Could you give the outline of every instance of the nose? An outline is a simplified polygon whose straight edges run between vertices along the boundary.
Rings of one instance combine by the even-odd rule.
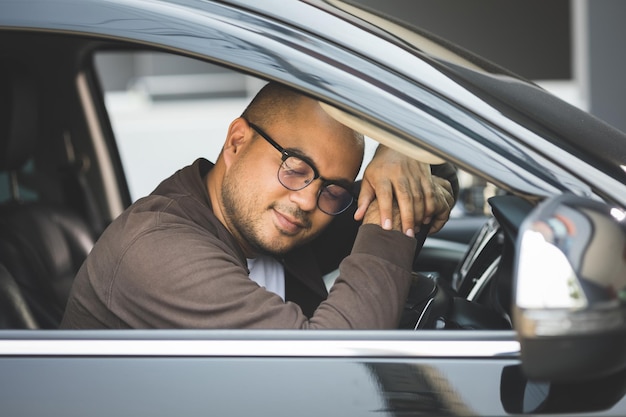
[[[301,190],[295,191],[290,191],[290,200],[298,205],[301,210],[308,212],[315,210],[317,206],[317,200],[321,185],[319,181],[314,180],[314,181]]]

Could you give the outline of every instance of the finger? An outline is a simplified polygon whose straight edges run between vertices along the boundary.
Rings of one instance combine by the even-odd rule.
[[[357,221],[361,221],[363,218],[370,204],[374,201],[375,197],[375,191],[371,184],[366,181],[362,182],[357,202],[357,209],[354,215],[354,219]]]
[[[398,176],[395,182],[395,192],[398,202],[401,215],[402,227],[406,234],[411,229],[415,232],[419,231],[420,227],[423,223],[425,207],[424,179],[426,179],[426,184],[430,178],[430,166],[420,162],[412,161],[403,166],[401,170],[402,176]]]
[[[438,231],[446,224],[449,219],[451,213],[452,205],[448,204],[448,202],[444,200],[444,202],[441,207],[442,209],[436,216],[431,223],[431,227],[429,233],[430,234],[434,233]]]
[[[398,206],[399,207],[402,229],[408,236],[414,236],[416,229],[416,211],[418,214],[422,207],[422,202],[423,198],[419,189],[412,189],[411,183],[406,179],[401,179],[396,182],[394,190]]]
[[[452,188],[450,184],[447,180],[439,179],[440,180],[437,185],[437,189],[440,202],[436,212],[442,212],[447,213],[448,218],[451,211],[455,204],[455,201]]]
[[[423,224],[430,224],[433,218],[438,211],[439,206],[438,197],[436,194],[436,190],[437,186],[432,182],[432,178],[423,178],[420,183],[423,198],[421,215],[418,219],[419,222]]]
[[[453,191],[452,186],[449,181],[439,177],[434,176],[436,177],[431,177],[433,178],[433,182],[438,186],[444,188],[447,193],[450,197],[451,201],[454,202]]]
[[[448,220],[453,206],[454,206],[454,199],[451,186],[447,180],[437,179],[436,183],[437,191],[436,197],[437,201],[436,215],[431,227],[430,232],[431,234],[439,231]]]
[[[393,214],[393,192],[392,185],[388,181],[384,181],[377,184],[376,193],[376,197],[380,214],[381,224],[384,229],[389,230],[392,228],[391,222]]]
[[[450,216],[446,216],[442,218],[435,218],[431,223],[429,234],[432,234],[438,232],[447,222]]]

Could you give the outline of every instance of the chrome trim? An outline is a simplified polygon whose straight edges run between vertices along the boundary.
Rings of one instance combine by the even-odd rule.
[[[468,253],[460,268],[460,277],[464,279],[472,265],[473,265],[484,249],[493,239],[499,230],[499,226],[496,220],[492,217],[484,224]]]
[[[140,356],[153,357],[157,356],[186,357],[196,356],[205,357],[356,357],[407,358],[465,358],[469,357],[486,358],[492,357],[507,358],[518,358],[520,346],[516,340],[477,341],[459,340],[331,340],[70,340],[33,340],[20,339],[16,340],[0,340],[0,356]]]
[[[457,291],[461,289],[461,286],[468,277],[468,273],[478,258],[483,252],[486,246],[491,243],[499,231],[499,224],[495,218],[492,217],[487,220],[471,243],[468,251],[453,278],[453,286]]]
[[[498,256],[489,266],[484,272],[478,279],[475,283],[467,297],[467,301],[474,301],[482,292],[484,288],[493,276],[497,270],[500,262],[501,256]]]
[[[434,298],[430,298],[427,303],[423,310],[414,327],[414,330],[417,330],[421,322],[424,317],[430,306],[434,300]]]

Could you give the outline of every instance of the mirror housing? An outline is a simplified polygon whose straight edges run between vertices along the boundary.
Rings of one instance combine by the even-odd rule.
[[[532,379],[558,382],[594,379],[617,372],[626,367],[626,234],[625,211],[600,202],[568,194],[548,199],[538,205],[522,224],[518,237],[514,273],[514,300],[513,320],[521,346],[522,370]]]

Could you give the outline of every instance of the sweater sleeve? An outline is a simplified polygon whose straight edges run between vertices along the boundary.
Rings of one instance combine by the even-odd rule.
[[[320,305],[311,319],[311,323],[315,325],[328,326],[327,315],[334,312],[343,320],[342,327],[365,329],[389,329],[397,327],[412,280],[412,263],[416,241],[397,231],[385,231],[379,225],[366,224],[361,226],[350,255],[343,260],[339,267],[339,275],[329,293],[327,300]],[[336,308],[339,301],[342,310]]]
[[[143,328],[327,329],[386,329],[395,328],[410,285],[412,254],[415,248],[415,241],[398,232],[385,231],[375,225],[362,225],[352,252],[342,263],[340,278],[328,297],[309,319],[295,303],[283,301],[279,296],[266,290],[250,279],[246,266],[215,237],[187,225],[170,226],[155,227],[133,240],[118,260],[110,286],[103,298],[108,308],[124,327]]]

